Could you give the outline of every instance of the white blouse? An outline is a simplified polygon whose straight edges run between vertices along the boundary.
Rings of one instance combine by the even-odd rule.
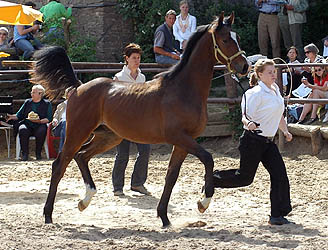
[[[180,43],[180,48],[182,48],[182,43],[184,40],[188,40],[189,38],[196,29],[196,17],[193,16],[189,14],[185,20],[183,20],[181,15],[182,14],[178,15],[175,22],[173,26],[173,34],[176,40],[178,40]]]
[[[131,71],[125,64],[121,72],[115,73],[114,80],[125,81],[123,82],[140,83],[144,83],[146,79],[144,74],[142,74],[140,69],[138,69],[138,74],[136,79],[133,78],[130,73],[131,73]]]
[[[284,100],[280,93],[278,85],[274,83],[273,86],[274,90],[269,88],[261,81],[259,81],[259,84],[250,89],[245,92],[246,98],[246,118],[252,121],[259,123],[261,125],[257,128],[263,132],[259,135],[270,137],[275,136],[279,126],[280,121],[282,117],[284,110]],[[242,113],[245,114],[245,99],[243,95],[241,105]],[[248,128],[244,125],[244,129]]]

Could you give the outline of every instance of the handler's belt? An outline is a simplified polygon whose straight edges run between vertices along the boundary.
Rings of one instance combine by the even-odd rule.
[[[259,11],[260,13],[268,15],[276,15],[279,13],[277,12],[269,12]]]
[[[243,134],[251,137],[264,142],[266,143],[270,143],[274,141],[274,136],[272,137],[263,136],[258,134],[258,133],[247,130],[246,131],[245,129]]]

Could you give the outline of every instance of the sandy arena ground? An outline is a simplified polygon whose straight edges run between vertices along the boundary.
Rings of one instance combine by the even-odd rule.
[[[200,190],[203,183],[204,167],[194,156],[188,156],[183,165],[169,204],[169,216],[172,226],[163,230],[160,219],[156,217],[156,208],[162,191],[169,158],[170,147],[165,145],[157,145],[153,147],[146,186],[152,192],[152,196],[143,196],[129,190],[130,177],[135,155],[131,154],[129,165],[126,175],[125,198],[114,197],[112,192],[111,175],[114,159],[114,151],[90,160],[90,168],[98,190],[89,207],[82,213],[77,210],[79,195],[83,196],[85,189],[80,173],[75,163],[71,163],[59,185],[53,216],[54,224],[45,225],[42,213],[49,186],[52,160],[22,162],[6,158],[6,147],[1,143],[0,174],[0,249],[147,249],[301,249],[328,249],[328,168],[327,151],[323,150],[318,156],[311,156],[303,149],[310,144],[300,144],[296,141],[291,145],[295,148],[283,154],[287,168],[290,181],[293,211],[288,218],[297,224],[280,226],[270,226],[267,222],[270,209],[269,198],[270,183],[268,174],[264,168],[260,166],[253,184],[245,188],[217,190],[208,210],[203,214],[198,213],[196,203],[200,196]],[[215,139],[202,144],[212,153],[215,163],[215,168],[225,168],[238,167],[239,159],[236,143],[228,139]]]

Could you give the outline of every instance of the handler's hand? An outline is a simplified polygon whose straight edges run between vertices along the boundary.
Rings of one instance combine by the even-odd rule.
[[[7,114],[6,117],[6,122],[11,121],[9,120],[14,120],[16,117],[16,115],[12,114]]]
[[[254,130],[258,127],[257,126],[254,122],[250,121],[252,122],[249,122],[247,126],[248,130]]]
[[[286,139],[286,141],[290,142],[293,138],[292,134],[291,133],[287,131],[288,132],[283,132],[284,135]]]
[[[34,119],[36,120],[32,119],[30,119],[28,120],[34,123],[41,123],[41,120],[39,119]]]

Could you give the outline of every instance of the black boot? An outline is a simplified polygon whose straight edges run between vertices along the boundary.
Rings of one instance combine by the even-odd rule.
[[[42,153],[36,153],[36,160],[41,160],[42,159],[41,154]]]
[[[28,153],[22,152],[22,155],[21,160],[24,161],[28,161]]]

